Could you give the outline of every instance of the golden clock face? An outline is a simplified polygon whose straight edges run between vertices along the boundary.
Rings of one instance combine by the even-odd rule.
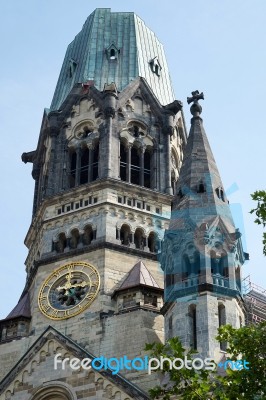
[[[95,267],[88,263],[84,262],[73,262],[63,266],[54,271],[45,281],[40,290],[38,300],[39,307],[43,314],[49,318],[55,320],[60,320],[70,318],[84,311],[95,299],[98,293],[100,285],[100,277],[98,272]]]

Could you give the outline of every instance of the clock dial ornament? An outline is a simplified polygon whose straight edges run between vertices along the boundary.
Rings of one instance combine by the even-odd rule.
[[[65,265],[57,269],[49,276],[43,284],[39,292],[38,303],[40,309],[43,314],[49,318],[55,320],[61,320],[69,318],[79,314],[89,307],[96,297],[99,291],[100,283],[100,277],[96,268],[91,264],[84,262],[73,262]]]

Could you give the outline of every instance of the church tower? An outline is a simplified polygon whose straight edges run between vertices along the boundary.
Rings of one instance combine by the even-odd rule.
[[[191,127],[185,151],[175,196],[169,229],[165,233],[161,262],[165,275],[165,304],[163,310],[165,317],[165,327],[166,339],[175,336],[179,336],[185,346],[194,349],[203,357],[210,357],[218,361],[226,349],[226,343],[218,343],[215,339],[218,327],[225,324],[230,324],[234,327],[240,327],[244,321],[243,305],[241,285],[241,267],[247,255],[243,251],[241,243],[241,234],[235,227],[221,179],[206,135],[200,115],[202,110],[199,100],[205,97],[196,90],[188,100],[188,103],[193,103],[190,110],[192,114]]]
[[[112,12],[108,9],[96,9],[88,18],[80,32],[68,46],[50,109],[45,109],[36,150],[23,153],[22,161],[33,165],[32,175],[35,182],[32,220],[25,241],[28,251],[26,262],[27,278],[25,288],[16,307],[0,324],[0,382],[1,400],[46,399],[55,394],[56,399],[93,399],[108,398],[126,400],[135,398],[146,399],[145,391],[154,384],[146,372],[124,371],[114,377],[111,371],[57,371],[52,367],[55,354],[62,353],[63,357],[127,357],[131,359],[144,356],[145,342],[164,341],[164,323],[160,310],[163,304],[163,275],[158,262],[164,231],[168,227],[171,208],[187,138],[181,103],[175,100],[163,47],[153,33],[135,13]]]

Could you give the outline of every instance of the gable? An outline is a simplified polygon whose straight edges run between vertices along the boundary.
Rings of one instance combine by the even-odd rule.
[[[50,399],[75,400],[81,398],[92,399],[90,400],[103,398],[119,400],[130,400],[134,399],[145,400],[149,399],[144,392],[132,385],[119,374],[115,375],[109,370],[97,371],[92,368],[88,369],[80,368],[76,370],[71,369],[68,360],[64,365],[58,364],[56,367],[55,356],[61,355],[61,360],[77,358],[81,361],[86,358],[92,360],[96,357],[50,326],[37,340],[2,381],[0,384],[0,399],[11,400],[33,399],[35,400]]]

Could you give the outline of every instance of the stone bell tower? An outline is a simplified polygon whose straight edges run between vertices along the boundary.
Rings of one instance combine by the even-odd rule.
[[[29,251],[26,261],[27,278],[25,288],[17,306],[0,324],[1,334],[0,352],[1,356],[0,381],[14,366],[17,376],[16,384],[12,381],[14,374],[6,376],[1,387],[14,400],[18,399],[16,391],[19,387],[26,400],[30,385],[37,390],[41,382],[42,369],[58,348],[63,348],[65,353],[89,352],[95,356],[132,358],[142,356],[145,343],[164,340],[163,317],[160,312],[163,302],[163,275],[158,263],[164,231],[168,227],[172,199],[175,192],[187,137],[182,111],[182,104],[174,98],[163,47],[152,31],[133,13],[112,13],[110,9],[96,9],[88,18],[80,32],[68,47],[50,109],[45,109],[36,150],[24,153],[21,160],[34,164],[32,174],[35,181],[33,216],[25,241]],[[123,396],[111,398],[134,398],[135,382],[145,390],[154,384],[146,374],[123,370],[128,380],[128,397]],[[68,391],[76,392],[68,376],[59,376],[52,370],[44,376],[48,387],[55,380],[68,383]],[[110,384],[97,385],[106,378],[93,376],[96,390],[104,390]],[[121,390],[125,382],[116,381]],[[40,340],[45,343],[40,351]]]
[[[241,294],[241,267],[245,259],[240,239],[241,235],[235,227],[221,179],[203,126],[203,122],[200,116],[202,108],[198,101],[205,97],[196,90],[188,100],[188,103],[193,103],[190,110],[192,114],[191,127],[178,182],[169,229],[165,233],[161,262],[165,275],[165,303],[164,307],[166,339],[173,336],[179,336],[185,346],[194,348],[204,357],[214,357],[218,362],[226,348],[226,343],[218,343],[215,339],[218,327],[228,323],[237,328],[244,322],[243,305]]]

